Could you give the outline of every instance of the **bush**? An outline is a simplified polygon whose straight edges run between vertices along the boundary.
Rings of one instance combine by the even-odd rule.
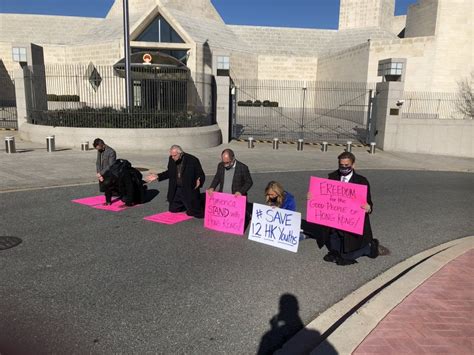
[[[67,102],[78,102],[80,101],[80,97],[77,95],[61,95],[51,94],[47,94],[47,101]]]
[[[258,107],[262,106],[262,102],[259,100],[255,100],[253,104],[254,107]]]

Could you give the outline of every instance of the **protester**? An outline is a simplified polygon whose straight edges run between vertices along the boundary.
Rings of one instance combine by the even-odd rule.
[[[104,175],[116,160],[116,153],[114,149],[105,144],[103,140],[99,138],[96,138],[93,143],[93,147],[97,150],[97,154],[96,167],[97,178],[99,182],[99,189],[101,192],[105,192],[105,189],[103,185]]]
[[[339,169],[329,174],[328,179],[358,184],[367,186],[367,203],[359,206],[365,210],[365,217],[363,235],[356,234],[345,231],[332,228],[323,228],[322,241],[328,250],[328,254],[324,256],[324,260],[330,262],[334,262],[340,265],[348,265],[356,263],[356,259],[362,256],[367,256],[375,259],[378,255],[378,248],[379,244],[378,240],[373,238],[369,216],[373,209],[373,203],[371,197],[370,185],[368,181],[364,176],[357,174],[354,169],[356,157],[350,152],[344,152],[338,156]],[[308,198],[311,199],[310,193]]]
[[[200,187],[202,187],[205,181],[205,175],[198,158],[188,153],[185,153],[179,145],[172,145],[169,151],[170,156],[168,162],[167,170],[161,173],[148,175],[145,179],[148,183],[156,180],[161,181],[169,179],[169,183],[167,199],[169,203],[169,212],[181,212],[186,211],[186,214],[198,218],[203,218],[204,216],[200,201]]]
[[[274,181],[270,181],[265,189],[265,196],[267,205],[273,206],[292,211],[296,211],[296,203],[293,195],[290,193],[284,190],[282,185],[278,182]]]
[[[225,149],[221,154],[221,162],[218,164],[216,173],[207,192],[211,193],[215,191],[216,187],[218,192],[230,193],[237,195],[247,195],[247,193],[252,186],[253,182],[247,165],[237,160],[234,153],[231,149]]]
[[[146,189],[147,189],[142,178],[142,174],[136,169],[132,167],[129,161],[121,159],[117,159],[113,165],[107,170],[103,176],[103,184],[106,200],[105,205],[110,205],[112,202],[112,195],[115,194],[119,196],[126,206],[132,206],[135,204],[140,204],[144,202]]]

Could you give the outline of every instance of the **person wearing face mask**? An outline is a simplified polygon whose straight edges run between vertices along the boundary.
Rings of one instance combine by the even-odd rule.
[[[236,195],[247,195],[248,191],[252,187],[253,183],[248,167],[243,163],[237,160],[234,153],[231,149],[224,149],[221,155],[221,162],[218,164],[216,173],[207,192],[211,194],[215,191],[233,194]]]
[[[115,162],[116,160],[116,153],[114,149],[105,144],[103,140],[99,138],[96,138],[93,143],[93,147],[97,150],[96,169],[96,175],[99,182],[99,188],[100,192],[105,192],[105,188],[103,185],[104,175]]]
[[[200,162],[198,158],[188,153],[185,153],[179,145],[172,145],[169,151],[170,156],[168,162],[167,170],[159,174],[151,174],[146,177],[144,181],[151,182],[156,180],[161,181],[169,179],[169,183],[167,199],[169,203],[169,211],[174,213],[186,211],[187,215],[197,218],[203,218],[204,216],[200,200],[200,189],[203,185],[205,181],[205,176]]]
[[[334,262],[340,265],[348,265],[356,263],[356,259],[362,256],[367,256],[375,259],[378,255],[378,240],[373,238],[369,215],[372,213],[373,207],[371,196],[370,184],[364,176],[358,174],[354,169],[356,157],[350,152],[344,152],[338,156],[339,169],[327,175],[329,179],[363,185],[367,186],[367,203],[359,207],[365,210],[365,218],[363,235],[359,235],[341,230],[331,228],[327,228],[324,243],[328,250],[328,254],[324,256],[324,260],[328,262]]]
[[[276,207],[292,211],[296,211],[296,204],[294,196],[290,193],[284,190],[283,186],[278,182],[274,181],[270,181],[265,189],[265,196],[267,205]]]

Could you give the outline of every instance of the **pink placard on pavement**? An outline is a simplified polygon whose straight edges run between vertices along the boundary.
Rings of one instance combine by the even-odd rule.
[[[144,220],[147,220],[153,222],[165,224],[174,224],[188,220],[194,218],[191,216],[186,215],[186,213],[180,213],[164,212],[162,213],[161,213],[145,217]]]
[[[116,212],[122,211],[128,208],[119,198],[113,198],[111,204],[112,205],[104,205],[105,201],[105,195],[96,196],[79,199],[72,200],[72,202],[82,204],[93,208],[98,209],[109,211]]]
[[[348,183],[316,177],[311,177],[309,189],[312,198],[307,203],[307,221],[362,235],[363,231],[365,216],[365,211],[361,206],[367,203],[367,186],[358,184]]]
[[[227,233],[239,235],[243,235],[244,231],[246,206],[246,196],[237,196],[225,193],[213,192],[212,195],[206,192],[206,203],[204,225],[206,228]]]
[[[100,196],[96,196],[78,199],[72,200],[72,202],[81,204],[89,206],[93,206],[106,203],[105,202],[105,196],[103,195],[98,195]]]

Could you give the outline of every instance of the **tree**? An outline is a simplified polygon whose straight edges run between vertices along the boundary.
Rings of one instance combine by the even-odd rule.
[[[474,94],[473,90],[474,88],[472,84],[474,79],[474,71],[471,71],[470,78],[465,78],[458,82],[458,95],[459,99],[458,110],[468,119],[474,119],[474,109],[473,102]]]

